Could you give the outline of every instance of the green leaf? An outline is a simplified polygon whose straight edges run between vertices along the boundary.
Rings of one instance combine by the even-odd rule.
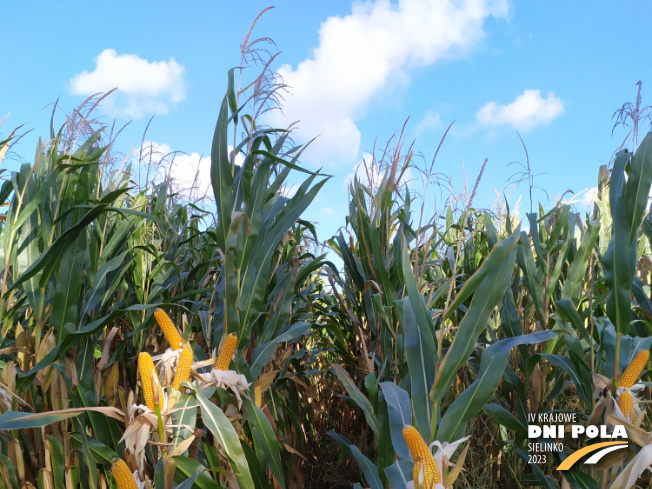
[[[560,489],[555,480],[545,475],[537,465],[533,463],[528,463],[529,457],[529,452],[523,450],[515,449],[514,448],[514,452],[526,462],[530,465],[537,478],[541,483],[541,487],[548,489]]]
[[[78,433],[71,433],[70,437],[76,447],[80,447],[85,444],[91,451],[96,461],[105,465],[110,465],[114,458],[118,457],[118,455],[115,451],[99,441],[91,439],[87,439]]]
[[[98,412],[121,420],[124,414],[116,408],[110,407],[87,407],[85,408],[75,408],[56,411],[37,413],[28,413],[24,412],[8,411],[0,415],[0,430],[11,430],[31,428],[40,428],[56,422],[62,421],[79,415],[85,412]]]
[[[245,399],[244,404],[245,410],[252,429],[253,434],[259,445],[262,448],[266,464],[268,465],[280,486],[285,488],[285,479],[280,454],[280,445],[273,428],[266,416],[250,399]]]
[[[199,474],[194,481],[194,486],[200,489],[219,489],[220,487],[213,479],[208,472],[205,472],[206,468],[201,464],[190,457],[182,456],[176,456],[174,459],[177,468],[176,475],[182,474],[184,478],[183,480],[199,472]],[[181,482],[179,477],[175,476],[176,482]]]
[[[411,398],[417,427],[427,433],[431,431],[432,407],[429,397],[430,388],[434,382],[435,370],[435,363],[433,356],[435,345],[431,334],[424,332],[418,327],[412,304],[406,297],[395,302],[397,314],[404,338],[404,347],[407,358],[408,369],[410,374]]]
[[[552,302],[557,296],[557,290],[559,287],[559,279],[563,269],[567,267],[567,261],[571,249],[574,249],[575,243],[574,235],[575,231],[575,220],[576,214],[572,214],[567,225],[566,231],[560,251],[554,256],[549,256],[549,260],[555,260],[554,266],[549,276],[546,280],[548,283],[547,287],[543,284],[545,288],[545,299]]]
[[[630,233],[625,202],[625,168],[630,159],[630,154],[626,152],[619,152],[616,157],[612,171],[610,185],[610,205],[612,217],[612,236],[603,260],[605,268],[605,281],[610,290],[607,300],[607,313],[611,321],[615,326],[618,333],[626,333],[630,323],[631,293],[631,280],[636,258],[635,242],[630,241]]]
[[[564,476],[568,481],[573,489],[600,489],[597,481],[589,475],[583,473],[578,470],[568,470],[564,472]]]
[[[391,484],[393,489],[405,488],[408,482],[413,481],[413,462],[409,460],[398,460],[389,467],[385,468],[385,472]]]
[[[460,291],[447,309],[444,314],[444,320],[448,319],[455,310],[475,292],[485,279],[490,272],[507,258],[513,250],[516,243],[512,238],[499,242],[490,252],[483,261],[480,267],[465,281],[464,285]]]
[[[369,399],[360,391],[344,368],[338,364],[334,364],[330,367],[335,373],[346,391],[356,404],[362,409],[368,424],[372,430],[376,433],[378,432],[378,427],[376,417]]]
[[[527,232],[523,231],[521,234],[521,239],[518,248],[518,260],[519,266],[525,271],[525,283],[535,304],[536,311],[540,321],[544,321],[544,315],[542,302],[543,296],[542,286],[539,280],[539,269],[537,269]],[[544,270],[542,274],[548,272]]]
[[[203,474],[203,469],[198,469],[198,471],[196,472],[187,479],[175,487],[175,489],[190,489],[198,478],[199,476]]]
[[[63,340],[59,343],[39,362],[26,373],[18,375],[17,384],[19,389],[31,381],[38,371],[51,365],[64,354],[69,346],[74,340],[86,337],[94,334],[101,330],[110,320],[120,315],[120,311],[113,311],[113,312],[96,320],[80,329],[76,331],[67,331]],[[132,309],[128,307],[126,310]]]
[[[509,429],[514,430],[527,438],[527,427],[513,416],[512,414],[503,407],[497,404],[487,404],[482,410],[499,423]]]
[[[510,351],[518,345],[535,344],[547,341],[555,337],[556,333],[552,331],[543,331],[526,335],[500,340],[484,350],[481,359],[480,370],[476,379],[469,387],[462,392],[449,407],[442,418],[437,433],[437,440],[444,442],[451,442],[463,436],[467,422],[484,408],[493,395],[501,379],[509,358]]]
[[[402,431],[405,425],[412,425],[412,412],[408,393],[403,389],[392,382],[381,382],[380,386],[385,397],[388,409],[392,443],[396,454],[402,459],[406,459],[410,457],[410,452],[403,436]]]
[[[173,444],[176,445],[191,435],[196,426],[198,404],[195,398],[190,395],[181,395],[174,407],[173,415],[174,424],[180,426],[174,430]]]
[[[587,268],[587,263],[599,236],[600,226],[600,221],[591,221],[588,225],[587,229],[583,237],[579,248],[567,273],[565,281],[562,290],[562,299],[572,299],[575,304],[579,303],[582,284]]]
[[[309,333],[312,327],[311,323],[302,322],[298,322],[294,324],[286,331],[271,341],[267,343],[259,345],[255,348],[253,352],[250,370],[252,378],[256,378],[271,358],[279,343],[292,341],[299,337]]]
[[[70,227],[55,240],[21,275],[12,285],[7,292],[10,292],[16,289],[27,280],[42,271],[44,272],[41,281],[41,286],[46,285],[42,282],[49,280],[53,272],[59,264],[59,261],[70,245],[86,227],[105,211],[106,204],[98,204],[88,211],[78,223]]]
[[[61,264],[58,272],[56,276],[56,283],[54,295],[54,303],[58,306],[52,309],[51,320],[52,326],[59,332],[58,337],[60,342],[64,334],[63,325],[69,323],[77,324],[78,315],[78,306],[80,299],[80,294],[82,289],[83,275],[79,271],[84,269],[84,265],[86,261],[86,233],[81,232],[74,241],[67,246],[61,258]]]
[[[582,377],[573,364],[570,359],[563,355],[545,354],[536,354],[547,360],[554,365],[561,368],[568,373],[571,379],[576,386],[579,395],[582,400],[587,406],[591,406],[592,403],[591,398],[592,393],[590,391],[591,385],[587,386],[582,380]]]
[[[573,302],[569,299],[561,299],[556,303],[559,314],[564,320],[568,321],[579,334],[584,339],[588,342],[589,346],[594,343],[584,324],[584,322],[580,316]]]
[[[377,466],[363,454],[358,447],[350,442],[347,437],[331,430],[325,433],[341,445],[348,448],[351,454],[358,464],[365,478],[366,482],[370,489],[383,489],[383,485],[380,478]]]
[[[154,478],[153,483],[154,481],[153,487],[165,487],[165,478],[164,461],[163,457],[160,457],[157,462],[154,469]]]
[[[650,350],[652,347],[652,336],[646,337],[633,337],[629,335],[622,335],[620,344],[619,367],[619,372],[623,372],[637,353],[642,350]],[[613,377],[614,364],[616,345],[616,333],[613,325],[607,322],[602,339],[601,346],[605,353],[606,359],[604,370],[605,375],[609,377]]]
[[[431,401],[439,402],[451,386],[454,378],[461,366],[468,360],[476,345],[477,339],[486,326],[490,316],[503,296],[507,287],[511,283],[514,266],[516,259],[516,246],[518,242],[518,228],[513,235],[506,240],[511,251],[488,273],[474,294],[470,307],[461,322],[452,344],[448,350],[438,373],[439,375],[434,384],[430,396]]]
[[[625,191],[626,199],[626,208],[629,219],[629,231],[630,241],[634,242],[643,219],[649,198],[650,190],[652,183],[652,132],[649,132],[644,138],[637,149],[634,156],[631,160]]]
[[[96,489],[98,485],[98,473],[96,466],[95,458],[89,445],[89,439],[82,431],[84,427],[78,419],[74,419],[74,423],[78,426],[79,434],[79,438],[82,440],[76,448],[79,455],[79,471],[81,476],[89,482],[90,489]]]
[[[274,257],[280,243],[283,238],[314,199],[328,179],[326,178],[312,186],[315,176],[311,176],[304,181],[291,199],[278,200],[282,205],[277,209],[270,209],[265,217],[261,226],[261,233],[252,254],[252,260],[248,265],[241,279],[241,294],[238,299],[238,307],[241,314],[242,322],[240,337],[249,337],[250,331],[254,321],[258,316],[268,282]]]
[[[60,173],[56,170],[50,174],[48,179],[42,184],[35,195],[33,196],[27,201],[15,220],[8,222],[12,229],[18,229],[31,215],[50,192]],[[23,189],[18,189],[14,188],[15,191],[19,192]],[[30,168],[28,164],[27,166],[28,170]]]
[[[232,464],[239,484],[242,489],[255,489],[247,461],[242,449],[239,438],[235,430],[226,416],[220,408],[208,400],[201,392],[193,387],[194,392],[201,408],[202,419],[207,428],[211,431],[218,441]]]
[[[0,463],[2,463],[6,469],[9,477],[9,482],[11,489],[19,489],[18,481],[16,477],[16,470],[14,465],[6,455],[0,453]]]
[[[45,438],[50,442],[52,458],[52,465],[53,477],[55,485],[55,489],[65,489],[65,484],[64,480],[65,468],[64,451],[61,442],[54,437],[50,435]]]
[[[221,249],[225,249],[229,227],[233,210],[233,163],[229,161],[228,150],[228,135],[229,113],[227,97],[225,97],[222,102],[213,138],[211,154],[211,181],[218,213],[218,244]]]

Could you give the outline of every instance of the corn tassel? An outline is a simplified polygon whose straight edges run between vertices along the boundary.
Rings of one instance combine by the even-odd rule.
[[[171,348],[175,350],[181,348],[182,338],[173,322],[163,309],[157,308],[154,312],[154,316],[156,320]]]
[[[631,393],[628,391],[624,391],[619,398],[618,405],[620,409],[626,420],[634,424],[635,414],[633,404],[633,399]]]
[[[413,478],[415,485],[419,484],[428,489],[434,488],[435,484],[441,482],[441,476],[436,461],[421,435],[414,426],[406,425],[403,429],[403,436],[407,444],[414,461]]]
[[[117,485],[117,489],[138,489],[138,485],[133,475],[127,465],[125,461],[117,458],[114,458],[112,462],[112,473]]]
[[[158,393],[159,407],[162,408],[160,404],[164,397],[162,389],[159,382],[152,358],[147,352],[139,353],[138,364],[143,390],[146,405],[150,410],[155,411],[156,403],[154,397],[154,379],[156,376],[156,383],[158,386]]]
[[[640,375],[648,360],[650,355],[648,350],[643,350],[636,355],[619,380],[618,385],[619,387],[630,388],[632,387]]]
[[[231,361],[236,348],[237,340],[237,335],[234,333],[230,333],[226,338],[219,353],[218,358],[216,364],[214,368],[218,370],[228,370]]]
[[[179,358],[173,382],[173,388],[178,391],[182,383],[190,379],[190,372],[193,359],[193,354],[191,350],[186,348],[182,352]]]

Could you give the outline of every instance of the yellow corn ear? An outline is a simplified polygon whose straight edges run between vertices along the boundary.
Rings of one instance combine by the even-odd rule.
[[[54,329],[50,329],[46,335],[41,341],[36,356],[36,363],[38,363],[56,347],[57,341],[54,334]],[[51,374],[53,367],[49,366],[40,370],[37,374],[35,380],[36,385],[40,385],[43,393],[47,393],[52,379]]]
[[[25,371],[29,370],[28,364],[30,359],[28,357],[29,348],[28,345],[29,344],[28,337],[26,332],[19,322],[15,327],[15,346],[21,350],[17,354],[17,358],[18,364],[21,370]]]
[[[649,359],[649,350],[643,350],[636,355],[619,380],[618,387],[631,388],[638,378]]]
[[[635,414],[633,404],[633,399],[631,393],[628,391],[624,391],[619,398],[618,405],[626,420],[634,424]]]
[[[148,353],[143,352],[139,354],[138,363],[138,367],[140,374],[145,401],[148,408],[153,411],[155,410],[154,389],[154,377],[156,377],[156,383],[158,386],[159,396],[158,394],[159,404],[164,398],[163,392],[159,382],[152,358]]]
[[[5,366],[0,377],[0,392],[5,391],[4,394],[0,393],[0,413],[13,410],[15,402],[14,396],[16,379],[16,371],[14,363],[10,360]]]
[[[178,391],[182,383],[190,379],[190,372],[193,359],[193,354],[191,350],[187,348],[185,348],[180,355],[176,369],[175,376],[173,382],[173,388]]]
[[[24,481],[26,476],[25,463],[24,461],[22,448],[18,440],[15,440],[8,442],[8,453],[10,461],[16,470],[19,480]]]
[[[154,312],[154,316],[166,339],[172,348],[174,350],[181,348],[182,338],[173,322],[163,309],[157,308]]]
[[[236,348],[237,340],[237,335],[234,333],[230,333],[226,338],[223,343],[221,350],[220,350],[216,364],[214,368],[218,370],[228,370],[231,361]]]
[[[112,462],[112,473],[117,485],[117,489],[138,489],[138,485],[132,473],[124,460],[114,458]]]
[[[430,489],[437,483],[441,482],[441,475],[431,451],[418,431],[413,426],[405,425],[403,429],[403,436],[407,444],[414,461],[413,478],[415,485],[419,482],[423,481],[422,483],[423,487]]]
[[[107,403],[111,406],[115,406],[114,402],[118,391],[119,377],[119,365],[116,361],[108,370],[108,373],[105,382],[104,386],[105,396]]]

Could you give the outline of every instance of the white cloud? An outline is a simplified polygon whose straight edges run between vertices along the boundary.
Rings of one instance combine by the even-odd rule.
[[[326,217],[332,217],[335,213],[335,211],[330,207],[326,206],[321,209],[321,214]]]
[[[158,167],[158,181],[169,179],[173,191],[191,200],[207,197],[212,199],[213,195],[210,176],[211,162],[210,156],[202,156],[196,152],[188,154],[180,152],[173,152],[168,144],[149,141],[143,143],[141,152],[135,156],[142,158],[143,163],[150,163]],[[235,162],[237,166],[241,166],[244,160],[241,154],[237,154]],[[228,151],[233,151],[231,146]]]
[[[584,189],[574,194],[565,194],[562,198],[562,204],[576,205],[579,208],[585,210],[591,210],[598,196],[598,187],[592,187],[590,188]],[[554,196],[554,201],[558,200],[558,196]]]
[[[417,67],[430,65],[443,58],[462,54],[477,44],[483,36],[483,23],[489,16],[504,17],[508,14],[508,0],[399,0],[398,5],[386,0],[354,3],[351,14],[343,17],[330,17],[320,26],[319,43],[311,58],[303,61],[295,68],[285,64],[278,71],[292,92],[286,98],[282,115],[277,111],[269,123],[286,127],[289,123],[300,120],[295,136],[304,143],[315,136],[321,135],[304,154],[309,161],[320,164],[329,163],[348,165],[357,158],[360,144],[360,132],[355,122],[362,118],[373,97],[382,91],[408,81],[410,71]]]
[[[300,184],[296,183],[291,183],[293,184],[286,185],[282,185],[279,190],[280,195],[284,197],[291,198],[295,195],[300,186]]]
[[[170,177],[175,185],[189,193],[189,189],[195,189],[199,195],[212,195],[210,174],[211,162],[211,158],[208,156],[201,157],[198,153],[182,154],[176,155],[170,165]]]
[[[170,103],[177,103],[185,99],[186,88],[183,80],[185,68],[171,57],[169,61],[148,61],[132,54],[118,55],[114,49],[106,49],[95,59],[96,67],[92,72],[84,71],[73,76],[70,81],[71,94],[88,96],[118,88],[117,92],[103,101],[103,108],[115,116],[138,118],[146,114],[164,114],[168,112]]]
[[[419,136],[425,133],[428,133],[434,130],[441,128],[443,124],[440,115],[428,109],[424,115],[424,117],[420,120],[415,129],[415,135]]]
[[[597,198],[598,194],[598,187],[593,187],[578,193],[580,206],[581,205],[586,208],[592,209],[593,205]]]
[[[355,177],[365,186],[377,189],[383,177],[384,173],[381,173],[380,167],[375,161],[372,154],[367,152],[364,152],[361,160],[355,164],[352,171],[346,175],[342,183],[344,188],[348,190]]]
[[[371,153],[364,152],[361,160],[353,166],[353,171],[347,174],[343,181],[343,186],[347,191],[355,176],[365,186],[370,188],[374,191],[378,189],[386,173],[386,167],[378,162]],[[397,182],[399,185],[408,184],[415,180],[412,169],[408,167],[403,173],[401,178]]]
[[[506,106],[492,101],[486,104],[477,112],[476,117],[480,124],[489,126],[510,125],[517,130],[526,132],[538,126],[547,124],[565,112],[562,101],[549,91],[546,98],[542,98],[540,90],[526,90],[511,103]]]

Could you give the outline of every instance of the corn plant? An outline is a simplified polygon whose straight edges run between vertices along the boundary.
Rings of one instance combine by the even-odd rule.
[[[404,181],[412,164],[413,147],[403,150],[403,135],[370,172],[379,176],[350,182],[347,225],[326,244],[344,263],[341,271],[320,252],[315,226],[301,218],[329,177],[301,166],[302,147],[293,145],[289,131],[263,126],[259,116],[277,100],[282,84],[269,84],[272,57],[252,84],[243,87],[244,68],[230,70],[211,145],[211,180],[214,204],[183,202],[167,180],[139,186],[140,168],[113,169],[113,140],[86,115],[55,130],[54,112],[47,141],[39,141],[33,161],[6,175],[0,188],[0,408],[0,489],[135,489],[300,488],[316,481],[303,479],[318,461],[313,451],[336,443],[360,468],[355,487],[448,489],[455,486],[623,489],[648,482],[643,471],[652,464],[652,436],[646,401],[650,394],[648,365],[652,340],[652,219],[647,209],[652,177],[652,132],[632,152],[618,151],[611,166],[598,169],[598,195],[592,213],[584,216],[567,203],[528,213],[522,225],[509,212],[498,216],[472,207],[473,194],[462,208],[453,201],[433,218],[413,213],[420,198]],[[575,413],[584,424],[625,425],[631,450],[611,453],[595,466],[578,464],[557,473],[555,467],[571,460],[576,441],[538,466],[528,458],[528,426],[535,415],[560,411]],[[243,67],[258,56],[261,40],[249,41],[250,32],[242,46]],[[0,141],[0,163],[14,138],[13,134]],[[297,192],[287,196],[283,189],[298,179]],[[640,99],[627,110],[640,111]]]

